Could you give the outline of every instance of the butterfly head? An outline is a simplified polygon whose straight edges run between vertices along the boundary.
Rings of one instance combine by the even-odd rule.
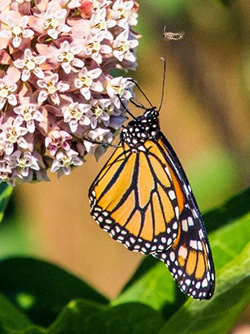
[[[156,108],[157,107],[147,108],[143,115],[137,117],[128,123],[128,125],[122,130],[121,135],[121,141],[127,143],[131,147],[136,147],[142,144],[147,140],[157,138],[160,131],[159,127],[159,123],[158,116],[159,118],[159,113]]]

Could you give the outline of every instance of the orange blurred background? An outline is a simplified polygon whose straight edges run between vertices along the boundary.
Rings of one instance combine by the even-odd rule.
[[[168,0],[146,1],[140,0],[139,23],[135,30],[142,35],[137,53],[138,67],[136,71],[126,74],[137,80],[143,90],[154,105],[159,105],[161,95],[163,64],[160,58],[165,56],[167,63],[166,83],[164,102],[160,115],[162,130],[173,146],[185,169],[199,205],[202,211],[212,208],[249,185],[250,177],[250,6],[249,0],[234,0],[227,7],[215,0]],[[34,255],[60,265],[78,275],[109,297],[115,297],[136,268],[143,256],[139,254],[128,252],[123,245],[115,242],[97,226],[89,213],[88,190],[95,177],[113,151],[110,147],[107,152],[97,163],[93,156],[88,156],[84,165],[74,170],[70,176],[64,176],[59,179],[50,174],[51,182],[17,186],[15,190],[13,202],[18,222],[7,220],[1,225],[3,240],[0,250],[2,256],[22,254]],[[167,31],[186,32],[182,41],[167,41],[163,36],[164,25]],[[146,104],[144,98],[138,93],[136,98]],[[133,110],[136,116],[142,112]],[[245,315],[242,322],[248,322]]]

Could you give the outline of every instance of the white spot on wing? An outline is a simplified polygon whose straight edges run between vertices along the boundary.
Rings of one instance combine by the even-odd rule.
[[[170,180],[172,181],[172,178],[168,167],[166,166],[164,169],[166,172]]]
[[[189,226],[193,226],[194,225],[193,218],[192,217],[188,217],[188,224]]]
[[[198,246],[198,250],[202,251],[203,249],[201,240],[200,242],[199,240],[197,244]]]
[[[197,289],[200,289],[201,283],[199,282],[197,282],[195,286]]]
[[[179,208],[177,207],[175,207],[175,210],[176,218],[179,219]]]
[[[178,255],[182,257],[184,259],[186,259],[188,252],[186,247],[182,246],[181,246],[178,252]]]
[[[173,263],[175,259],[175,254],[176,253],[172,252],[170,254],[170,259]]]
[[[177,229],[178,227],[178,223],[176,221],[173,225],[173,229]]]
[[[208,286],[208,282],[206,278],[202,281],[202,287],[207,287]]]
[[[168,193],[171,200],[174,200],[176,198],[175,193],[173,190],[170,190]]]
[[[190,243],[190,247],[192,247],[192,248],[197,250],[197,241],[195,240],[191,240]]]
[[[183,231],[187,232],[188,230],[188,228],[187,219],[183,219],[185,220],[182,220],[182,227]]]
[[[142,145],[138,147],[138,150],[146,152],[146,148]]]

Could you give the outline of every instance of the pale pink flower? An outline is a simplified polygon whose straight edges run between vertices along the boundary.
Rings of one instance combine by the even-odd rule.
[[[117,97],[123,98],[127,100],[128,100],[132,97],[132,93],[129,89],[133,86],[133,83],[122,77],[117,77],[111,79],[107,81],[106,86],[106,90],[111,99],[117,108],[121,108],[121,106],[120,99]]]
[[[55,172],[58,171],[58,177],[59,177],[64,174],[69,175],[73,167],[82,165],[84,161],[80,158],[78,153],[71,149],[70,150],[64,151],[59,151],[56,155],[51,167],[51,172]]]
[[[11,169],[15,169],[18,170],[19,178],[28,177],[30,169],[37,170],[41,169],[40,168],[38,164],[37,159],[33,156],[31,152],[27,151],[21,152],[23,151],[17,150],[8,157],[9,166]]]
[[[24,149],[28,148],[28,144],[24,136],[27,134],[28,130],[27,128],[21,126],[22,122],[22,117],[18,117],[14,119],[13,118],[9,118],[7,122],[3,124],[2,125],[2,131],[0,134],[0,140],[6,141],[5,142],[5,146],[6,144],[5,150],[5,154],[9,155],[13,152],[14,148],[14,144],[17,144],[20,148],[24,148]]]
[[[73,133],[76,132],[79,125],[83,126],[87,126],[90,125],[90,119],[88,115],[91,109],[91,106],[87,104],[75,102],[70,104],[62,109],[63,113],[64,121],[69,124],[70,129]]]
[[[38,109],[38,108],[37,104],[33,104],[31,103],[24,106],[25,105],[20,105],[14,108],[13,110],[16,114],[21,116],[23,121],[27,123],[26,124],[27,129],[30,133],[34,133],[35,129],[35,121],[40,122],[42,122],[44,119],[43,115],[41,113]]]
[[[72,136],[68,133],[67,132],[62,130],[55,129],[51,131],[45,139],[45,145],[48,149],[50,154],[53,156],[57,151],[57,150],[61,148],[65,150],[69,150],[70,149],[70,145],[69,142],[72,138]]]
[[[80,90],[81,94],[85,97],[86,100],[90,100],[91,94],[91,90],[97,92],[102,92],[103,90],[103,85],[99,82],[93,80],[97,79],[101,75],[102,71],[100,68],[93,69],[88,71],[86,67],[84,67],[78,72],[77,77],[74,81],[74,84],[76,88]]]
[[[0,176],[2,172],[3,173],[10,174],[12,173],[12,171],[8,162],[8,156],[6,157],[7,156],[3,156],[1,157],[0,155]]]
[[[27,48],[24,52],[24,56],[23,59],[18,59],[14,61],[14,64],[16,68],[22,69],[22,73],[21,77],[22,81],[27,81],[30,77],[32,72],[36,77],[40,78],[44,78],[44,73],[39,66],[41,64],[45,62],[46,58],[45,56],[35,56],[33,55],[31,50]]]
[[[90,101],[91,107],[92,116],[90,117],[92,130],[96,128],[98,123],[102,123],[102,121],[105,126],[109,126],[109,122],[110,118],[109,112],[114,110],[114,108],[111,103],[109,99],[93,99]]]
[[[12,39],[12,44],[15,48],[19,47],[23,39],[29,38],[30,39],[34,36],[34,31],[30,29],[26,28],[28,23],[28,16],[24,16],[18,19],[18,20],[13,18],[12,16],[8,15],[5,20],[7,25],[9,29],[0,31],[0,37],[8,39]]]
[[[137,19],[138,15],[133,9],[135,3],[132,1],[116,0],[113,5],[111,10],[110,11],[111,17],[117,21],[117,25],[125,29],[127,28],[127,24],[133,26],[137,24]]]
[[[8,183],[15,185],[16,181],[23,182],[30,182],[35,180],[40,181],[47,181],[49,180],[45,172],[45,166],[42,159],[41,155],[36,151],[31,152],[29,151],[23,151],[17,150],[11,155],[6,158],[8,166],[11,170],[12,174],[10,175],[15,179],[11,179]],[[0,177],[1,180],[1,174]]]
[[[92,16],[89,22],[90,28],[90,33],[93,35],[99,34],[101,40],[105,39],[109,40],[113,40],[113,36],[111,32],[107,29],[113,28],[116,24],[116,21],[111,19],[107,19],[106,16],[106,9],[102,7],[96,14],[92,15]]]
[[[41,103],[45,101],[49,96],[52,101],[52,102],[59,106],[60,103],[60,98],[58,92],[63,92],[67,91],[70,87],[70,85],[61,81],[59,81],[59,76],[56,72],[54,75],[52,72],[47,72],[45,78],[37,81],[37,84],[41,89],[38,96],[38,102]]]
[[[52,39],[57,39],[59,34],[62,33],[66,33],[70,32],[70,28],[66,23],[65,25],[65,20],[67,13],[66,9],[58,9],[56,10],[52,9],[48,9],[46,13],[45,14],[39,17],[42,19],[42,26],[43,28]]]
[[[100,44],[103,38],[103,33],[99,33],[91,37],[90,35],[85,38],[83,47],[85,55],[92,58],[94,60],[99,64],[102,63],[103,55],[106,55],[112,53],[112,48],[108,45],[104,44]]]
[[[124,30],[119,34],[113,42],[112,47],[113,45],[113,55],[121,62],[125,59],[129,61],[134,62],[136,61],[135,55],[130,51],[138,46],[138,41],[135,39],[130,39],[129,41],[129,30]]]
[[[88,136],[90,140],[84,139],[83,142],[86,149],[88,153],[92,153],[93,154],[95,150],[93,149],[95,148],[97,143],[111,143],[113,138],[113,136],[110,130],[101,128],[102,127],[98,127],[98,128],[91,130],[88,132]]]
[[[57,58],[58,62],[61,63],[61,66],[66,74],[70,74],[72,67],[82,68],[84,66],[84,62],[80,59],[74,56],[78,54],[82,51],[82,47],[81,45],[71,46],[70,45],[68,41],[64,41],[61,45]]]

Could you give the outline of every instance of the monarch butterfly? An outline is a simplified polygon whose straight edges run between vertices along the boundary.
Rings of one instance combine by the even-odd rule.
[[[152,255],[165,263],[182,292],[197,299],[210,299],[213,295],[215,284],[215,275],[212,255],[202,217],[184,171],[172,147],[161,131],[159,124],[159,111],[154,107],[146,108],[134,101],[135,106],[145,109],[143,115],[135,118],[122,129],[120,137],[121,145],[117,147],[113,154],[94,181],[89,190],[89,196],[92,215],[101,228],[109,233],[112,238],[122,243],[130,250]]]

